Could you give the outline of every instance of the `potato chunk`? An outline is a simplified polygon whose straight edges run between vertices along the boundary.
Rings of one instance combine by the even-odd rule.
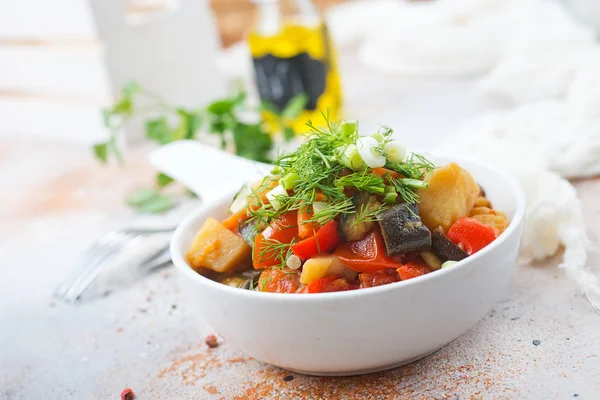
[[[476,199],[479,197],[480,189],[473,177],[465,170],[455,163],[451,163],[445,166],[435,169],[430,175],[428,179],[429,186],[425,189],[419,190],[420,201],[419,206],[419,213],[424,224],[432,231],[436,230],[439,226],[446,232],[455,221],[462,217],[468,216],[475,203]]]
[[[496,234],[499,235],[503,233],[509,225],[509,222],[505,214],[498,212],[487,214],[476,214],[471,217],[491,227],[495,230]]]
[[[311,258],[304,263],[301,274],[300,281],[303,284],[309,284],[324,277],[334,275],[350,280],[356,279],[357,272],[351,270],[344,265],[336,256],[330,255],[324,255]]]
[[[228,272],[233,270],[240,265],[249,263],[251,255],[251,247],[246,244],[242,238],[225,228],[220,222],[213,218],[208,218],[196,235],[190,248],[186,256],[190,265],[195,268],[203,267],[218,272]]]

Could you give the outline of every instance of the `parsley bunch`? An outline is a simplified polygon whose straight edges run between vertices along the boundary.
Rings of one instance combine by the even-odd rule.
[[[274,144],[273,137],[266,129],[266,125],[262,118],[256,123],[246,123],[240,117],[244,112],[267,113],[274,119],[285,140],[291,140],[296,134],[287,122],[298,117],[307,103],[307,96],[303,94],[292,98],[280,113],[272,104],[265,102],[254,108],[248,105],[245,91],[241,88],[232,96],[216,100],[204,107],[194,108],[186,108],[172,105],[159,95],[132,81],[123,88],[119,99],[112,106],[102,110],[103,122],[109,132],[108,140],[93,145],[93,151],[97,159],[106,165],[112,157],[120,164],[124,164],[124,156],[118,144],[118,137],[127,123],[136,117],[144,119],[146,138],[160,145],[164,145],[178,140],[195,140],[202,133],[220,136],[222,149],[232,145],[236,154],[245,158],[262,162],[272,162],[271,155]],[[144,212],[161,212],[172,207],[174,203],[172,198],[161,193],[162,189],[171,184],[174,180],[161,172],[156,174],[154,189],[143,189],[133,194],[126,200],[128,204]]]

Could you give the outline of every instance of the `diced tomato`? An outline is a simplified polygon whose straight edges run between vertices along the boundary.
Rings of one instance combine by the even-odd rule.
[[[389,268],[396,269],[403,265],[400,261],[386,255],[385,250],[385,246],[383,238],[378,228],[376,228],[360,240],[351,242],[344,243],[337,248],[334,253],[344,265],[353,270],[359,272],[374,272]]]
[[[319,229],[315,235],[309,238],[303,240],[291,246],[292,253],[305,261],[314,256],[324,253],[330,252],[335,249],[340,242],[340,239],[338,233],[338,221],[332,220]]]
[[[293,240],[298,238],[297,215],[296,211],[291,211],[282,215],[278,220],[274,221],[260,234],[256,235],[253,250],[253,265],[255,269],[261,269],[276,265],[281,263],[280,252],[273,249],[269,249],[270,245],[281,243],[288,244]]]
[[[448,232],[448,238],[458,245],[461,245],[465,252],[470,255],[475,253],[487,246],[497,238],[497,234],[493,228],[473,218],[464,217],[457,220],[450,228]]]
[[[417,277],[431,272],[431,270],[425,263],[422,259],[417,258],[401,266],[396,270],[402,280],[405,280]]]
[[[332,292],[350,290],[357,289],[358,285],[354,283],[351,283],[345,279],[337,276],[330,276],[320,279],[309,284],[306,288],[306,293],[317,293]]]
[[[395,269],[384,269],[384,270],[373,272],[366,272],[359,274],[360,288],[366,288],[378,286],[400,281],[400,277],[398,273]]]
[[[309,222],[308,220],[312,218],[314,214],[310,209],[310,207],[305,207],[303,206],[298,213],[298,224],[299,236],[302,238],[306,238],[314,235],[319,229],[319,224],[315,222]]]
[[[292,293],[296,292],[298,288],[299,276],[297,273],[287,274],[278,269],[267,269],[262,272],[259,278],[258,285],[259,290],[264,292],[287,293]]]

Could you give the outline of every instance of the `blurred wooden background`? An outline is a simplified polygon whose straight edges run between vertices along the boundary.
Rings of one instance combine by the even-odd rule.
[[[211,5],[215,15],[220,33],[222,44],[226,47],[243,39],[246,32],[252,23],[255,13],[255,5],[249,0],[211,0]],[[345,2],[346,0],[313,0],[313,3],[322,11],[333,5]]]

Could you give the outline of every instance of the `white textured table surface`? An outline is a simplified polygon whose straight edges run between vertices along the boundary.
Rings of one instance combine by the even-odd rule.
[[[181,279],[170,267],[140,280],[109,287],[113,293],[93,297],[73,307],[51,299],[52,290],[65,275],[74,259],[98,236],[120,225],[130,214],[122,205],[123,192],[151,180],[152,172],[146,162],[144,149],[135,152],[126,169],[99,167],[84,149],[76,146],[21,139],[1,139],[0,144],[0,180],[3,190],[0,200],[0,399],[117,399],[124,387],[131,387],[139,399],[265,399],[436,398],[537,399],[600,398],[600,317],[556,266],[558,259],[520,268],[504,296],[475,328],[428,358],[391,371],[356,378],[317,378],[297,375],[251,360],[224,342],[217,349],[208,349],[202,341],[211,331],[197,311],[191,296],[183,290]],[[458,123],[483,107],[467,93],[468,85],[459,82],[442,86],[440,97],[422,94],[430,83],[395,85],[392,91],[385,79],[369,81],[368,87],[356,81],[347,82],[347,114],[360,119],[362,127],[375,127],[379,121],[394,126],[409,145],[424,146],[455,129]],[[578,182],[591,230],[600,234],[600,181]]]
[[[120,202],[123,189],[142,182],[151,175],[139,154],[125,171],[99,168],[79,147],[20,141],[0,144],[0,177],[6,191],[2,198],[0,265],[0,399],[116,399],[123,388],[132,387],[140,399],[238,398],[243,399],[282,398],[296,399],[375,398],[560,398],[597,399],[600,392],[600,317],[556,267],[554,260],[542,265],[521,267],[503,298],[475,328],[438,352],[411,365],[383,373],[353,378],[319,378],[300,376],[249,359],[224,342],[217,349],[207,349],[202,338],[211,333],[187,292],[180,290],[181,280],[170,268],[104,295],[71,307],[51,299],[51,292],[67,271],[71,262],[92,240],[127,216]],[[600,221],[600,182],[578,183],[590,221]],[[596,233],[600,232],[596,224],[590,224]]]

